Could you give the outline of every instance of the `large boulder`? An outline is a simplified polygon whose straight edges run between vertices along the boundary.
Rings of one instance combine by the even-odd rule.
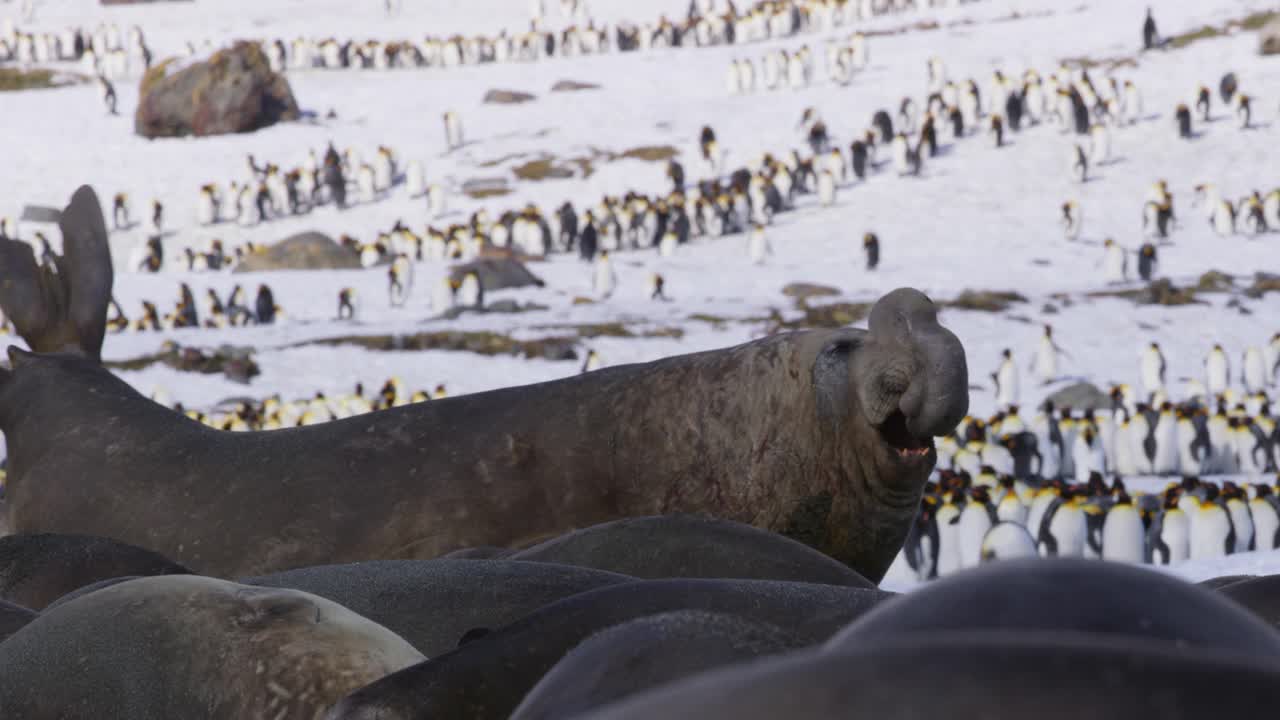
[[[1259,33],[1259,50],[1261,55],[1269,55],[1280,54],[1280,15],[1262,27]]]
[[[258,44],[242,41],[229,48],[216,52],[207,60],[178,69],[177,61],[169,60],[149,70],[142,80],[135,120],[135,133],[150,138],[194,135],[201,136],[250,132],[284,121],[297,120],[299,111],[287,79],[270,69],[268,61]]]
[[[471,262],[454,267],[450,274],[451,279],[460,282],[470,273],[476,273],[484,291],[534,286],[543,287],[546,283],[531,272],[523,263],[512,257],[484,257]]]
[[[233,270],[237,273],[288,270],[359,269],[361,264],[357,253],[320,232],[303,232],[248,256]]]

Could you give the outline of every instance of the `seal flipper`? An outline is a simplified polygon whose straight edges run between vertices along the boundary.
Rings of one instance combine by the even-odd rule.
[[[59,267],[68,301],[66,308],[68,319],[74,326],[80,347],[92,360],[99,361],[105,334],[107,313],[110,302],[113,282],[113,269],[104,216],[97,196],[91,187],[84,185],[76,190],[59,221],[63,242],[64,261]]]
[[[44,335],[54,322],[51,312],[55,306],[51,301],[50,294],[52,289],[44,281],[45,277],[35,259],[33,247],[19,240],[0,239],[0,307],[12,323],[15,330],[28,344],[34,346],[36,339]]]

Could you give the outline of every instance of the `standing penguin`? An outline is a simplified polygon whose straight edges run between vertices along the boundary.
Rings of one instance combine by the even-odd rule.
[[[1083,221],[1083,213],[1082,209],[1076,200],[1068,200],[1062,204],[1060,222],[1063,227],[1065,238],[1070,241],[1074,241],[1078,239],[1081,232]]]
[[[599,244],[598,231],[595,224],[593,210],[585,210],[583,226],[579,234],[578,243],[579,255],[582,260],[589,262],[595,260]]]
[[[1121,491],[1115,502],[1106,512],[1102,530],[1102,560],[1142,564],[1145,559],[1146,530],[1142,516],[1127,493]]]
[[[1155,246],[1149,243],[1144,243],[1139,252],[1138,267],[1139,276],[1145,282],[1150,282],[1157,272],[1157,256]]]
[[[855,176],[858,180],[864,180],[866,177],[866,173],[868,165],[868,149],[866,143],[860,140],[855,140],[850,147],[850,155],[852,168]]]
[[[343,163],[334,145],[330,143],[326,151],[323,162],[324,178],[324,183],[329,192],[330,199],[341,209],[346,209],[346,180],[344,176]]]
[[[599,355],[595,349],[589,349],[583,364],[580,369],[580,373],[587,373],[592,372],[600,368],[602,364]]]
[[[871,232],[864,234],[863,245],[866,261],[866,270],[873,271],[877,268],[880,261],[880,243],[876,234]]]
[[[1070,168],[1071,176],[1078,182],[1084,183],[1088,179],[1089,163],[1088,157],[1082,145],[1078,143],[1073,143],[1069,153]]]
[[[1004,123],[1001,115],[997,114],[992,114],[990,121],[990,126],[989,130],[994,148],[1001,148],[1004,144]]]
[[[153,235],[163,235],[164,210],[163,203],[158,199],[153,199],[152,203],[151,226],[151,231]]]
[[[1098,437],[1095,428],[1089,424],[1085,424],[1083,430],[1076,436],[1072,453],[1072,462],[1077,483],[1086,484],[1094,474],[1100,474],[1106,472],[1106,457],[1102,440]]]
[[[455,305],[465,308],[482,309],[484,305],[484,288],[479,276],[475,271],[470,271],[465,274],[458,287],[455,297]]]
[[[1148,6],[1142,30],[1143,44],[1144,50],[1151,50],[1160,46],[1160,41],[1156,23],[1153,17],[1152,10]]]
[[[1111,146],[1110,134],[1105,124],[1101,123],[1094,123],[1090,130],[1090,157],[1093,164],[1097,167],[1108,162],[1110,158]]]
[[[1108,283],[1121,283],[1127,280],[1127,252],[1111,238],[1107,238],[1104,242],[1104,280]]]
[[[1199,113],[1202,121],[1208,123],[1211,119],[1211,94],[1208,88],[1204,86],[1199,86],[1197,93],[1197,97],[1195,103],[1195,108]]]
[[[1065,354],[1062,350],[1054,341],[1052,335],[1053,330],[1051,325],[1047,324],[1043,326],[1043,333],[1038,343],[1033,360],[1033,366],[1037,379],[1043,384],[1048,384],[1058,377],[1058,354]]]
[[[937,553],[937,562],[936,569],[938,577],[944,577],[961,569],[962,563],[959,522],[961,511],[957,505],[948,500],[939,507],[935,517],[938,530]]]
[[[451,151],[463,145],[463,138],[461,122],[457,114],[452,111],[446,111],[443,116],[446,140],[446,148]]]
[[[1206,374],[1206,387],[1209,393],[1214,396],[1220,395],[1228,389],[1230,382],[1229,358],[1220,344],[1215,344],[1204,362]]]
[[[1045,512],[1038,538],[1038,548],[1041,556],[1050,557],[1084,557],[1088,534],[1088,525],[1084,508],[1084,499],[1073,490],[1066,490],[1061,497],[1054,500]]]
[[[1242,94],[1237,97],[1235,114],[1237,122],[1238,129],[1248,129],[1251,125],[1251,100],[1249,95]]]
[[[340,289],[338,296],[338,320],[352,320],[355,318],[356,310],[354,299],[355,291],[350,287]]]
[[[1142,353],[1140,363],[1141,381],[1148,396],[1156,392],[1166,390],[1166,372],[1167,366],[1165,358],[1158,343],[1152,341]]]
[[[596,260],[593,275],[593,290],[602,299],[607,299],[612,295],[616,286],[616,277],[608,250],[602,250]]]
[[[256,322],[261,325],[269,325],[274,323],[276,319],[278,309],[275,302],[273,292],[266,284],[262,284],[259,288],[255,300],[255,314]]]
[[[997,406],[1003,408],[1019,404],[1019,380],[1017,367],[1012,357],[1012,350],[1007,348],[1002,351],[1002,360],[996,372],[991,375],[995,385],[995,391]]]
[[[1168,476],[1178,474],[1180,466],[1180,448],[1178,440],[1178,422],[1172,404],[1165,401],[1161,406],[1157,417],[1152,435],[1155,443],[1155,452],[1152,461],[1152,469],[1155,474]]]
[[[1176,490],[1167,493],[1164,499],[1162,511],[1156,515],[1148,529],[1147,537],[1148,559],[1152,564],[1166,566],[1178,564],[1188,559],[1190,554],[1191,522],[1189,516],[1178,506],[1179,494]]]
[[[1266,485],[1256,485],[1257,495],[1248,502],[1251,519],[1254,529],[1254,548],[1259,551],[1268,551],[1280,548],[1280,513],[1277,509],[1276,498],[1271,488]]]
[[[99,75],[98,79],[102,102],[108,114],[113,116],[118,115],[117,106],[117,96],[113,85],[104,75]]]
[[[965,568],[976,567],[981,561],[982,547],[984,539],[991,528],[998,520],[995,510],[991,503],[988,488],[983,486],[976,486],[969,489],[968,500],[960,513],[958,524],[958,532],[960,559],[960,567]]]
[[[1193,134],[1191,112],[1186,104],[1180,104],[1176,107],[1175,114],[1175,122],[1177,127],[1179,139],[1191,139]]]
[[[1262,393],[1269,384],[1268,373],[1263,352],[1259,347],[1248,347],[1244,353],[1242,363],[1242,379],[1246,390],[1250,393]]]
[[[829,207],[834,204],[836,196],[836,180],[834,174],[829,170],[825,169],[819,174],[817,187],[820,205],[824,207]]]
[[[1190,516],[1190,547],[1189,560],[1201,560],[1225,556],[1234,550],[1235,536],[1230,514],[1218,501],[1219,491],[1216,485],[1206,483],[1203,487],[1205,497],[1196,499]]]
[[[650,276],[649,289],[649,300],[666,301],[670,299],[665,294],[665,279],[661,274],[655,273]]]

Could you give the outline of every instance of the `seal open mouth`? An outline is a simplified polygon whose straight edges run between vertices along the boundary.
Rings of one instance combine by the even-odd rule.
[[[896,452],[899,457],[905,459],[914,459],[926,457],[934,448],[932,438],[918,438],[908,430],[907,418],[901,410],[895,409],[880,425],[878,429],[885,443]]]

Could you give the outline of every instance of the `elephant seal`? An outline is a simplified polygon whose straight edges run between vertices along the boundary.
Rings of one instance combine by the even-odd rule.
[[[1229,586],[1242,582],[1254,580],[1260,576],[1244,574],[1246,575],[1228,575],[1204,580],[1196,584],[1202,587],[1220,591]]]
[[[105,221],[96,193],[89,186],[80,186],[59,218],[64,255],[53,257],[52,266],[37,262],[31,244],[18,240],[0,239],[0,313],[9,318],[18,334],[37,352],[74,352],[99,361],[106,329],[107,311],[114,277]]]
[[[634,582],[634,578],[602,571],[553,564],[494,560],[392,560],[298,569],[239,581],[248,585],[296,589],[327,598],[395,632],[429,658],[454,650],[466,632],[478,627],[490,628],[505,625],[557,600],[592,589],[623,582]]]
[[[1272,575],[1251,578],[1222,587],[1217,591],[1223,596],[1248,610],[1274,628],[1280,629],[1280,575]]]
[[[326,716],[327,720],[404,720],[465,717],[471,720],[507,720],[526,694],[567,653],[594,633],[637,618],[680,610],[702,611],[732,615],[746,622],[765,623],[782,629],[794,647],[816,645],[891,594],[869,589],[773,581],[680,579],[643,581],[610,586],[566,598],[505,627],[476,638],[452,652],[391,675],[349,695]]]
[[[0,645],[9,637],[36,618],[39,614],[32,610],[15,604],[0,600]]]
[[[384,628],[328,600],[297,591],[251,587],[206,577],[169,575],[124,582],[78,598],[42,615],[0,645],[0,717],[37,720],[205,718],[211,720],[254,718],[315,717],[350,690],[423,659],[408,643]]]
[[[899,288],[879,300],[870,312],[869,328],[779,334],[736,347],[597,371],[551,382],[411,405],[308,427],[241,433],[215,431],[149,400],[93,362],[67,354],[37,355],[10,348],[13,372],[0,372],[0,428],[8,438],[11,524],[15,532],[72,532],[110,537],[152,549],[212,576],[239,577],[313,565],[375,559],[429,559],[462,547],[485,545],[518,547],[620,517],[677,513],[710,514],[780,532],[815,547],[878,583],[900,548],[936,458],[931,436],[951,432],[969,407],[965,351],[956,337],[937,322],[935,305],[919,291]]]
[[[757,579],[816,583],[870,588],[875,586],[845,565],[799,542],[752,526],[725,520],[687,515],[670,515],[623,519],[579,530],[511,555],[509,559],[559,563],[612,571],[644,579],[687,578]]]
[[[802,652],[719,669],[633,697],[580,716],[573,720],[827,720],[831,718],[947,718],[951,720],[1076,720],[1132,720],[1138,718],[1193,720],[1200,718],[1258,717],[1261,709],[1280,704],[1280,667],[1224,651],[1177,647],[1168,643],[1119,636],[1063,637],[1050,634],[1001,632],[961,634],[937,641],[917,636],[863,648],[847,648],[834,652]]]
[[[178,574],[191,574],[190,570],[151,551],[105,538],[75,535],[43,534],[22,534],[0,537],[0,598],[38,611],[59,598],[77,589],[103,580],[125,576],[144,576]]]
[[[579,715],[592,709],[643,691],[686,678],[703,671],[794,649],[794,643],[784,631],[772,625],[749,621],[730,615],[693,611],[677,611],[637,619],[600,632],[580,644],[549,671],[518,706],[510,720],[558,720]]]
[[[1218,594],[1163,573],[1124,564],[1065,558],[1045,559],[1005,560],[950,576],[878,607],[833,637],[828,647],[863,647],[889,638],[920,635],[933,636],[955,631],[984,632],[1057,632],[1091,636],[1110,635],[1165,641],[1182,647],[1225,648],[1258,657],[1280,657],[1280,635],[1270,631],[1257,619]]]

